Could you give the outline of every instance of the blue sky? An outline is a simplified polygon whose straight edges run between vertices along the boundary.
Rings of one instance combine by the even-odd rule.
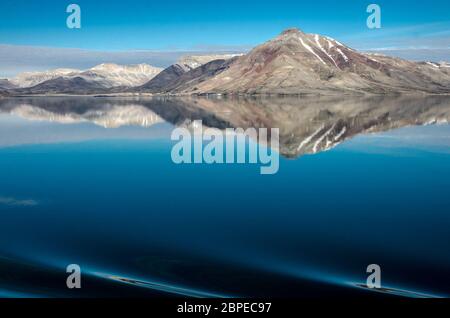
[[[170,65],[181,55],[196,52],[243,52],[277,35],[286,28],[297,27],[308,33],[317,33],[333,37],[355,49],[389,51],[388,54],[416,60],[450,61],[450,0],[413,1],[397,0],[322,0],[318,1],[288,0],[267,1],[263,0],[228,0],[224,1],[204,0],[185,1],[175,0],[162,1],[144,0],[110,1],[100,0],[0,0],[0,77],[10,77],[20,72],[42,70],[60,67],[87,68],[103,62],[126,64],[147,63],[163,67]],[[72,2],[81,6],[82,28],[77,30],[66,28],[66,8]],[[382,29],[369,30],[366,25],[367,14],[366,9],[371,2],[381,5]]]
[[[91,49],[100,50],[195,50],[249,47],[262,42],[278,34],[285,28],[295,26],[307,32],[325,34],[340,39],[357,48],[377,48],[384,45],[390,47],[404,47],[416,45],[435,47],[450,47],[450,1],[446,0],[414,1],[394,0],[378,0],[366,1],[360,0],[338,1],[334,0],[306,1],[297,0],[293,1],[279,0],[275,1],[235,0],[220,1],[206,0],[185,1],[173,0],[166,1],[136,0],[119,1],[91,0],[38,0],[1,0],[0,5],[0,43],[7,44]],[[378,3],[382,9],[382,30],[369,30],[366,26],[366,6],[371,3]],[[66,27],[66,6],[71,3],[78,3],[82,10],[82,28],[78,30],[71,30]]]

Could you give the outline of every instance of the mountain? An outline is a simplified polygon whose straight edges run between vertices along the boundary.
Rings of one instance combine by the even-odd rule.
[[[26,95],[27,94],[76,94],[80,95],[91,94],[108,93],[110,90],[110,88],[103,85],[97,81],[90,81],[78,76],[72,77],[60,77],[50,80],[44,82],[32,87],[10,90],[16,94]]]
[[[168,67],[161,72],[151,80],[143,85],[135,88],[131,89],[132,92],[149,93],[160,93],[166,91],[166,87],[168,87],[173,83],[177,81],[183,74],[189,72],[187,71],[191,70],[183,65],[175,64]]]
[[[132,92],[147,93],[173,93],[177,92],[179,87],[191,80],[193,85],[195,84],[194,79],[205,79],[217,73],[216,71],[221,70],[222,65],[228,61],[232,61],[239,54],[227,54],[219,55],[203,55],[185,56],[179,59],[176,64],[174,64],[165,69],[144,85],[131,89]]]
[[[31,87],[37,85],[46,81],[54,79],[59,77],[75,75],[80,73],[80,70],[72,69],[66,69],[60,68],[62,69],[57,69],[40,72],[26,72],[18,74],[18,75],[10,80],[13,84],[20,88]]]
[[[121,86],[132,87],[141,85],[147,82],[153,78],[163,70],[162,68],[154,67],[147,64],[129,65],[105,64],[101,64],[94,67],[87,71],[82,72],[80,76],[89,80],[96,80],[106,87],[116,87]]]
[[[314,34],[307,34],[297,29],[288,29],[275,38],[255,48],[245,55],[238,57],[226,70],[203,82],[184,89],[183,93],[257,94],[312,94],[373,93],[380,94],[417,92],[430,93],[450,93],[450,69],[446,63],[418,63],[385,56],[358,52],[331,38]]]
[[[21,88],[27,88],[35,86],[45,82],[61,78],[68,80],[76,78],[82,78],[89,82],[95,82],[103,87],[110,87],[108,88],[123,86],[127,87],[138,86],[147,82],[159,73],[162,69],[145,64],[131,65],[119,65],[110,63],[108,64],[101,64],[87,70],[65,69],[58,69],[42,72],[33,72],[21,73],[11,80],[12,83]]]
[[[6,90],[16,88],[17,86],[12,83],[7,79],[0,79],[0,90]]]
[[[191,87],[195,90],[195,85],[204,81],[205,81],[219,73],[223,72],[234,60],[233,58],[227,60],[221,59],[212,61],[190,70],[187,69],[178,64],[173,65],[166,69],[153,79],[144,85],[135,89],[136,92],[159,93],[168,93],[175,94]]]
[[[211,61],[183,74],[175,81],[166,86],[165,89],[167,92],[174,93],[184,92],[183,91],[192,87],[195,92],[197,85],[205,81],[226,70],[235,60],[234,56],[233,58],[227,59],[220,59]]]

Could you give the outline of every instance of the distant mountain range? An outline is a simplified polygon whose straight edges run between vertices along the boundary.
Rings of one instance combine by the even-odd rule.
[[[312,94],[317,95],[418,93],[439,94],[450,94],[450,64],[446,62],[413,62],[378,54],[362,53],[348,47],[334,39],[316,34],[307,34],[297,29],[288,29],[275,38],[255,48],[245,55],[218,55],[186,56],[164,70],[144,64],[129,66],[123,66],[112,64],[103,64],[85,71],[66,69],[37,73],[24,73],[4,83],[0,82],[0,89],[9,90],[10,94],[181,94],[229,94],[233,95],[276,94]]]
[[[65,69],[58,69],[42,72],[28,72],[20,74],[7,82],[13,87],[15,93],[23,94],[76,93],[74,94],[107,93],[113,88],[120,87],[124,88],[142,85],[150,80],[163,70],[146,64],[131,65],[101,64],[87,70]]]
[[[19,74],[14,78],[10,80],[12,84],[20,88],[30,88],[48,81],[54,80],[60,78],[67,80],[77,78],[81,78],[89,82],[92,82],[99,86],[108,88],[120,86],[137,86],[143,84],[151,79],[163,69],[151,66],[146,64],[130,65],[129,66],[113,64],[101,64],[87,70],[65,69],[58,69],[42,72],[27,72]]]

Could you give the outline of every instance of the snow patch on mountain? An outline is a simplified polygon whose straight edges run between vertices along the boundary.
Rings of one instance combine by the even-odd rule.
[[[339,53],[344,59],[347,63],[349,61],[348,57],[344,54],[340,48],[336,48],[336,49]]]
[[[320,43],[319,37],[320,36],[316,34],[315,37],[315,41],[320,50],[328,56],[333,62],[338,69],[339,67],[333,57],[324,49]],[[328,40],[329,45],[331,44]],[[328,48],[331,49],[331,47]]]
[[[310,46],[305,43],[301,37],[299,37],[299,39],[304,47],[310,52],[320,61],[325,65],[326,65],[326,64],[318,54],[314,52],[314,51]]]
[[[433,67],[438,68],[439,68],[439,64],[438,64],[431,62],[427,62],[425,63]]]

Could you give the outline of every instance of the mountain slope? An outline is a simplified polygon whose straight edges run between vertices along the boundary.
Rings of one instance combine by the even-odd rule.
[[[331,38],[313,34],[307,34],[297,29],[290,29],[285,31],[277,37],[255,48],[247,54],[238,58],[224,71],[210,79],[198,85],[185,88],[184,93],[195,93],[268,94],[337,93],[399,93],[403,92],[450,93],[450,76],[448,68],[430,63],[417,63],[390,57],[360,53]]]
[[[80,73],[82,71],[75,69],[70,69],[60,68],[62,69],[57,69],[40,72],[26,72],[18,74],[18,75],[10,80],[15,85],[20,88],[32,87],[49,80],[55,79],[59,77],[75,75]]]
[[[12,83],[7,79],[0,79],[0,89],[6,90],[16,88],[17,86]]]
[[[196,85],[194,79],[198,79],[200,81],[217,74],[221,67],[233,61],[237,55],[235,54],[225,54],[221,55],[210,55],[186,56],[179,59],[176,64],[174,64],[165,69],[148,82],[141,86],[131,89],[132,92],[149,93],[174,93],[179,91],[181,86],[185,85],[187,82],[192,81],[192,85]]]
[[[60,77],[44,82],[32,87],[10,90],[16,94],[80,94],[78,95],[101,93],[105,93],[109,92],[109,88],[101,84],[96,81],[89,81],[84,78],[80,77],[73,77],[69,78]]]
[[[166,87],[171,85],[179,79],[182,75],[190,70],[178,64],[174,64],[165,69],[156,76],[153,79],[141,86],[132,89],[130,90],[134,92],[151,93],[158,93],[166,91]]]
[[[147,64],[129,65],[105,64],[100,64],[87,71],[81,73],[80,76],[88,80],[96,80],[104,86],[111,87],[116,87],[121,86],[132,87],[141,85],[149,81],[162,71],[164,69],[151,66]]]
[[[191,88],[195,91],[197,85],[205,81],[226,70],[235,60],[235,58],[225,60],[223,59],[214,60],[198,67],[188,72],[183,74],[173,83],[169,87],[165,87],[167,91],[173,93],[178,93]]]
[[[188,71],[178,64],[173,65],[166,69],[148,83],[136,89],[137,92],[158,93],[172,93],[172,94],[180,92],[191,87],[195,90],[196,85],[208,79],[225,70],[234,60],[234,58],[227,60],[221,59],[212,61],[195,68]]]
[[[177,64],[186,66],[190,69],[194,69],[215,60],[228,60],[237,56],[242,56],[242,54],[210,54],[208,55],[190,55],[181,57],[177,62]]]

